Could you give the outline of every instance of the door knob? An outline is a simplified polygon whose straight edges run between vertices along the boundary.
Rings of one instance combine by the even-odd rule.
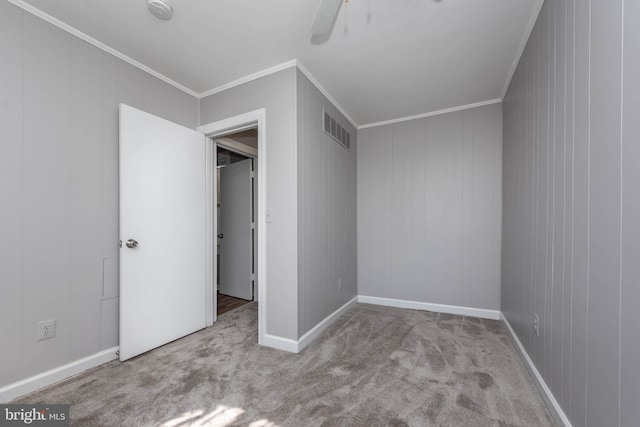
[[[133,239],[128,239],[126,243],[127,248],[134,248],[138,246],[138,242],[137,241]]]
[[[219,238],[223,238],[223,234],[221,233],[216,236]]]

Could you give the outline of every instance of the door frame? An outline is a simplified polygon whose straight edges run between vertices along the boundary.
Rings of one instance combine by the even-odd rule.
[[[257,127],[258,131],[258,173],[257,200],[258,256],[257,260],[258,276],[258,300],[260,306],[258,312],[258,344],[264,345],[267,322],[267,282],[266,278],[267,254],[266,250],[267,236],[266,223],[265,219],[267,202],[266,109],[263,108],[200,126],[196,129],[207,137],[206,152],[206,195],[206,236],[205,240],[207,260],[206,270],[205,313],[206,325],[211,326],[217,319],[216,307],[217,297],[215,290],[215,279],[217,275],[217,252],[216,237],[218,233],[217,226],[217,195],[215,190],[216,146],[215,138]]]

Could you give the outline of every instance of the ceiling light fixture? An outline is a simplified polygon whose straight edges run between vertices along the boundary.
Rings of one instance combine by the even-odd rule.
[[[167,1],[163,0],[147,0],[148,9],[150,13],[159,19],[163,20],[167,20],[171,19],[172,15],[172,7]]]

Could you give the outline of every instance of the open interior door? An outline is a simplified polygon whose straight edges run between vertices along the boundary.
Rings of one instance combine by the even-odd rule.
[[[252,191],[251,171],[252,159],[246,159],[229,165],[220,169],[220,200],[218,240],[220,244],[220,293],[242,299],[253,300],[253,285],[252,264],[253,260],[252,223],[253,196]]]
[[[205,327],[205,135],[121,103],[120,113],[120,360],[125,360]]]

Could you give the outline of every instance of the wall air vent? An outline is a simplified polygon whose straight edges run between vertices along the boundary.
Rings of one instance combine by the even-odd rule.
[[[323,131],[333,139],[341,145],[348,150],[350,150],[350,133],[348,132],[332,117],[327,112],[323,110]]]

